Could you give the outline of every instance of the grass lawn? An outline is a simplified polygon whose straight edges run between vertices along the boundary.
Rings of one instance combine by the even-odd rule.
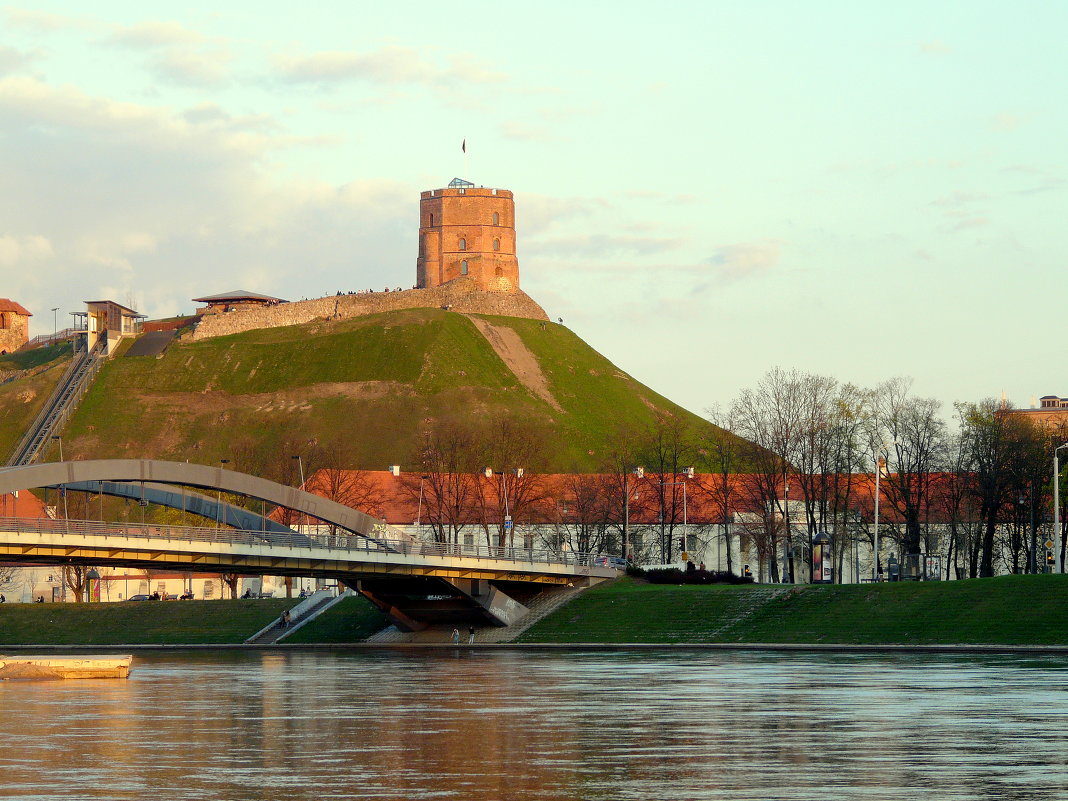
[[[1068,645],[1068,627],[1063,625],[1063,610],[1068,607],[1068,576],[1008,576],[952,582],[780,587],[765,585],[673,587],[626,579],[595,587],[535,625],[521,636],[519,642],[775,643]]]
[[[282,643],[347,643],[361,641],[388,625],[388,620],[364,596],[355,596],[343,600],[285,639]]]
[[[223,644],[240,643],[280,616],[282,611],[295,605],[300,599],[259,599],[255,600],[227,600],[61,604],[0,604],[0,645],[36,645]]]

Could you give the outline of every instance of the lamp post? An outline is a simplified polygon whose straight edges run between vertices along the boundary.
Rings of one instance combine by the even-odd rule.
[[[630,498],[629,479],[631,472],[639,479],[644,477],[644,467],[633,467],[635,468],[625,469],[623,474],[624,482],[624,519],[623,532],[622,555],[628,562],[632,559],[633,553],[627,551],[632,547],[629,538],[629,502]]]
[[[221,493],[221,488],[218,489],[217,496],[216,525],[216,529],[218,529],[220,525],[220,517],[222,516]],[[230,461],[229,459],[220,459],[220,473]]]
[[[691,467],[686,469],[683,473],[685,477],[683,481],[664,482],[660,482],[660,487],[675,486],[683,486],[683,528],[682,547],[680,550],[680,559],[682,552],[688,551],[688,539],[687,535],[688,531],[687,506],[687,483],[686,479],[694,477],[694,468]],[[664,502],[663,493],[661,493],[660,500],[661,507],[660,512],[660,521],[663,530],[664,518]],[[670,536],[667,540],[667,561],[670,561],[671,541],[670,543]],[[663,541],[664,534],[662,529],[661,537]]]
[[[430,477],[427,475],[421,475],[420,480],[420,485],[417,510],[417,517],[415,523],[419,529],[420,537],[421,535],[421,513],[424,495],[424,483]]]
[[[1068,447],[1068,442],[1056,447],[1054,451],[1053,472],[1054,518],[1054,536],[1056,559],[1054,572],[1059,573],[1063,572],[1062,536],[1061,535],[1060,512],[1059,475],[1059,451]]]
[[[58,317],[57,313],[59,307],[55,307],[51,309],[54,315],[54,335],[53,340],[51,344],[55,345],[58,338]]]
[[[66,487],[61,484],[59,491],[63,499],[64,513],[64,519],[69,520],[66,493]],[[58,441],[60,456],[60,462],[64,462],[63,453],[62,436],[55,435],[51,437],[51,440]]]
[[[503,532],[510,540],[512,539],[513,523],[510,513],[507,483],[507,473],[511,472],[516,475],[517,479],[522,477],[524,471],[522,467],[514,468],[510,471],[495,471],[490,467],[486,467],[484,473],[487,478],[491,478],[495,475],[501,476],[501,490],[504,502],[504,511]]]

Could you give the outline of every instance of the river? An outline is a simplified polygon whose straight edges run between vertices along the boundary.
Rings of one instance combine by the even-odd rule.
[[[1068,660],[1054,657],[837,654],[709,651],[597,652],[478,651],[461,648],[429,653],[324,651],[139,653],[130,680],[0,683],[4,747],[0,751],[0,799],[221,799],[458,799],[462,801],[525,799],[1050,799],[1068,797]]]

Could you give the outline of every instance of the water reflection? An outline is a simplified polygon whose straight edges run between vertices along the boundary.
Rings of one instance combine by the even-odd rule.
[[[484,652],[461,650],[429,654],[308,652],[140,655],[130,681],[0,682],[0,707],[8,737],[0,756],[0,799],[141,798],[149,791],[173,799],[561,799],[930,799],[1058,798],[1068,790],[1066,663],[1054,658],[834,655],[755,653],[589,653]]]

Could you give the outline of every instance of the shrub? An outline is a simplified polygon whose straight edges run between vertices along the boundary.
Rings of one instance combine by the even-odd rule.
[[[682,585],[687,584],[753,584],[753,577],[741,577],[729,571],[690,570],[686,571],[677,568],[644,570],[644,577],[649,583]]]

